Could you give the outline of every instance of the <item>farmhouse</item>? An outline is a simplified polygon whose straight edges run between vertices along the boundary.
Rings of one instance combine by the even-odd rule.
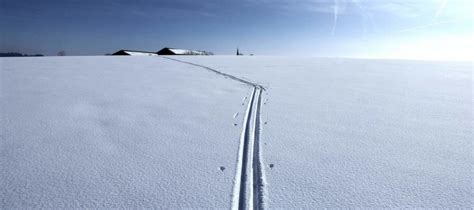
[[[158,55],[211,55],[212,53],[204,51],[190,50],[182,49],[170,48],[166,47],[157,52]]]
[[[111,55],[117,55],[134,56],[157,56],[157,54],[153,52],[138,51],[134,50],[120,50],[116,52]]]

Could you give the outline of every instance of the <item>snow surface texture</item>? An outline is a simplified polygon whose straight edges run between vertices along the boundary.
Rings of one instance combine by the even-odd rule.
[[[214,74],[209,73],[192,66],[156,57],[62,57],[1,59],[1,72],[0,193],[0,209],[27,207],[67,208],[161,207],[168,208],[201,207],[230,208],[233,182],[243,114],[234,117],[235,113],[246,111],[242,99],[252,92],[250,87]]]
[[[266,172],[269,208],[359,207],[448,207],[473,208],[472,173],[472,77],[473,69],[471,63],[461,63],[385,60],[331,59],[268,57],[184,57],[180,59],[208,66],[262,84],[267,88],[263,98],[262,114],[263,128],[261,139],[264,161],[267,167]]]
[[[53,58],[1,58],[0,114],[1,125],[0,142],[0,191],[2,208],[23,207],[154,207],[172,208],[195,207],[230,208],[243,117],[252,89],[245,85],[191,65],[157,57],[57,57]],[[271,208],[380,207],[472,207],[472,64],[466,63],[266,57],[175,56],[174,58],[210,67],[224,73],[263,85],[267,89],[262,94],[260,143],[266,179],[265,206]]]

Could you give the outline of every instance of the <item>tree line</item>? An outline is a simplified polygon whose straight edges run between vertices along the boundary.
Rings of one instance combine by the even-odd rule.
[[[19,53],[17,52],[9,52],[5,53],[0,53],[0,57],[36,57],[45,56],[42,54],[34,54],[32,55]]]

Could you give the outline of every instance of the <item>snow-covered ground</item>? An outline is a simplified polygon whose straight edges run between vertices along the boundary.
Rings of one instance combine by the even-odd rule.
[[[56,208],[77,207],[101,208],[120,207],[162,207],[166,208],[199,207],[230,208],[242,117],[246,107],[242,105],[242,99],[252,92],[249,87],[213,74],[198,70],[195,67],[155,57],[46,57],[42,58],[10,58],[1,60],[1,95],[0,186],[1,208],[36,207],[52,207]],[[221,166],[225,167],[224,171],[219,170]],[[241,113],[234,118],[236,112]]]
[[[266,122],[261,133],[262,149],[265,165],[274,164],[273,169],[266,168],[266,178],[268,182],[268,207],[274,208],[355,207],[472,207],[473,190],[472,155],[472,64],[468,62],[462,63],[383,60],[265,57],[230,57],[226,58],[204,57],[187,57],[182,60],[201,64],[263,84],[268,88],[263,98],[262,120]]]
[[[472,151],[472,63],[308,58],[263,57],[177,56],[173,58],[209,67],[229,75],[221,75],[201,67],[158,57],[102,57],[1,58],[0,123],[0,192],[3,207],[166,207],[170,208],[193,207],[229,208],[235,196],[235,182],[243,119],[253,88],[228,76],[232,75],[262,85],[267,89],[262,94],[260,144],[264,167],[264,206],[272,208],[375,207],[472,207]]]

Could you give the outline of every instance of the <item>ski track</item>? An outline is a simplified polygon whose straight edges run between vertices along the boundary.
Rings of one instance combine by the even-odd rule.
[[[234,182],[231,207],[233,209],[265,209],[265,177],[260,142],[260,137],[261,127],[260,123],[261,119],[260,113],[262,101],[262,94],[266,89],[261,85],[217,70],[206,66],[168,57],[160,57],[167,59],[187,64],[205,69],[223,76],[228,79],[231,79],[248,85],[253,87],[252,91],[243,119],[243,125],[241,133],[237,159],[237,167]],[[238,114],[237,112],[234,116],[235,119]],[[243,102],[248,98],[244,97]],[[267,100],[265,99],[265,104]]]
[[[162,58],[172,60],[178,62],[184,63],[190,65],[196,66],[218,74],[224,76],[225,78],[229,78],[233,80],[238,81],[245,84],[258,88],[260,88],[264,90],[266,90],[262,85],[255,83],[249,81],[232,75],[225,73],[209,67],[202,65],[194,63],[181,60],[173,58],[167,57],[160,57]]]
[[[234,196],[238,196],[238,204],[234,203],[233,205],[233,209],[251,209],[249,204],[253,204],[251,201],[252,196],[248,196],[247,200],[247,193],[251,194],[253,191],[249,191],[249,187],[248,187],[251,183],[253,177],[248,177],[254,175],[252,174],[249,162],[253,160],[249,157],[250,147],[254,145],[251,142],[251,123],[253,112],[253,108],[254,100],[256,92],[256,88],[254,88],[251,95],[245,117],[243,131],[241,135],[241,147],[239,150],[239,157],[241,157],[241,161],[238,162],[240,163],[238,166],[241,172],[239,177],[238,173],[236,178],[240,179],[239,183],[240,183],[238,194],[234,194]]]
[[[232,209],[264,209],[264,185],[265,187],[264,175],[260,143],[260,132],[261,128],[260,121],[261,97],[263,90],[259,88],[254,87],[250,97],[244,119],[240,142],[238,157],[238,167],[235,178]]]
[[[254,182],[253,180],[254,209],[264,209],[264,188],[265,182],[264,177],[264,171],[262,154],[261,153],[260,138],[261,124],[260,126],[261,118],[260,111],[261,107],[261,103],[262,89],[259,89],[259,92],[257,102],[256,113],[255,118],[254,131],[255,137],[253,143],[254,144],[253,149],[253,173]]]

